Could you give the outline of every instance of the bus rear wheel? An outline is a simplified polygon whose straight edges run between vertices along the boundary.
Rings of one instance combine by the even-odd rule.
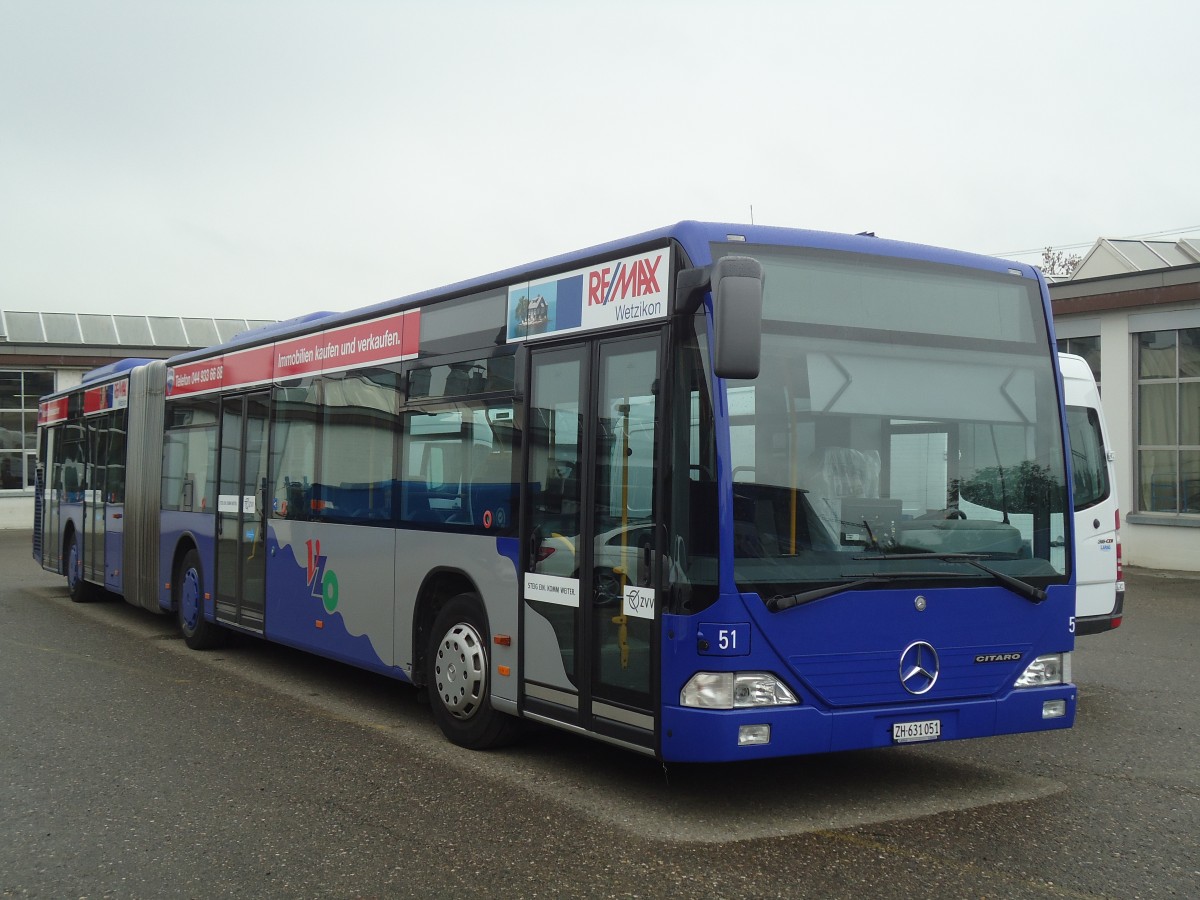
[[[82,554],[77,536],[73,532],[67,539],[64,555],[67,582],[70,599],[74,602],[78,603],[90,601],[95,595],[94,587],[84,580],[82,570]]]
[[[453,743],[469,749],[488,749],[508,743],[518,734],[519,720],[492,708],[489,691],[490,659],[488,651],[489,634],[481,600],[475,593],[463,593],[454,597],[441,608],[434,620],[426,655],[426,681],[435,720],[445,736]]]
[[[203,617],[203,577],[200,557],[197,550],[192,548],[183,557],[173,580],[173,596],[179,627],[186,644],[193,650],[209,649],[218,645],[223,637],[222,629]]]

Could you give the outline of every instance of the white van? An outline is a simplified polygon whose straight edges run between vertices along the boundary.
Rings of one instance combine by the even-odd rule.
[[[1125,591],[1119,534],[1120,516],[1116,487],[1114,458],[1100,403],[1099,393],[1089,366],[1082,357],[1060,353],[1059,358],[1064,388],[1073,477],[1077,593],[1075,635],[1093,634],[1117,628],[1121,624]]]

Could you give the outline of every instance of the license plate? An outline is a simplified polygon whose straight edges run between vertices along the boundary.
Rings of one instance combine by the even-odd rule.
[[[894,723],[892,727],[893,739],[897,743],[904,743],[936,740],[940,738],[941,726],[940,720],[928,720],[912,722]]]

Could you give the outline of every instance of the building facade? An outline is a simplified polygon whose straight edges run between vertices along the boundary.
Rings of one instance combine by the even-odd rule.
[[[1200,242],[1190,239],[1173,242],[1099,240],[1069,279],[1049,285],[1059,349],[1085,356],[1100,385],[1103,409],[1115,450],[1124,560],[1129,565],[1200,572]]]
[[[36,467],[36,429],[39,397],[78,384],[87,371],[128,357],[166,358],[187,349],[209,346],[226,341],[239,332],[270,323],[258,320],[14,311],[0,310],[0,528],[32,528],[33,516],[34,478]]]

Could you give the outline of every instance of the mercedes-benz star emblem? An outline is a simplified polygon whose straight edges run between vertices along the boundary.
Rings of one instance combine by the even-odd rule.
[[[936,681],[939,673],[939,657],[933,646],[925,642],[914,642],[905,649],[900,657],[899,673],[901,684],[911,695],[922,695],[929,691]]]

